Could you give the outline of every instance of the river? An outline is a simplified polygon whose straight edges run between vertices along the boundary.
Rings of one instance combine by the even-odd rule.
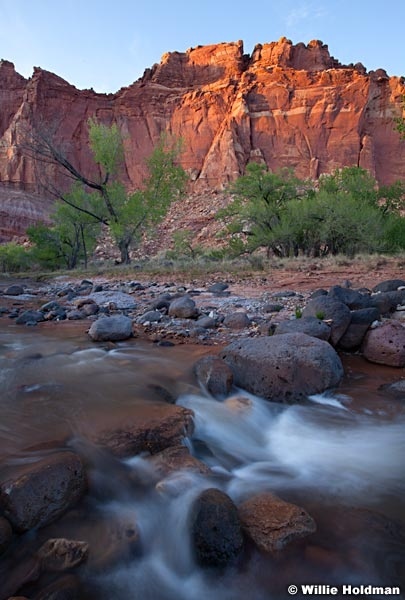
[[[195,411],[195,431],[189,447],[193,454],[211,466],[212,477],[195,474],[176,474],[166,480],[158,493],[154,487],[137,492],[127,474],[139,477],[148,469],[142,456],[120,461],[106,461],[104,455],[90,455],[94,490],[81,506],[45,529],[30,533],[29,544],[33,549],[50,536],[86,539],[99,555],[109,551],[108,529],[99,525],[108,521],[136,523],[141,539],[141,549],[96,569],[94,561],[79,571],[86,590],[83,597],[104,600],[201,600],[206,598],[223,600],[288,598],[287,585],[307,583],[337,585],[379,584],[404,587],[405,465],[405,400],[382,391],[380,386],[401,378],[401,370],[368,364],[359,357],[343,357],[346,377],[336,394],[314,396],[306,404],[288,406],[270,402],[238,390],[232,395],[246,400],[219,402],[203,394],[192,376],[192,365],[197,357],[210,351],[209,347],[178,346],[165,348],[132,339],[112,346],[91,344],[81,324],[61,323],[56,326],[19,327],[4,319],[0,320],[0,377],[1,393],[0,458],[7,463],[17,460],[29,446],[52,444],[70,437],[73,447],[91,453],[83,440],[91,429],[131,410],[133,404],[157,402],[157,390],[164,387],[177,397],[177,403]],[[236,504],[261,491],[270,491],[305,508],[315,518],[318,532],[276,556],[265,556],[248,544],[238,563],[223,571],[197,568],[190,548],[187,517],[189,508],[201,489],[217,486],[229,494]]]

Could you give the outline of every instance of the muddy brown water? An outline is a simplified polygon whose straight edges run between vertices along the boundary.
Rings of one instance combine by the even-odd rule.
[[[20,327],[5,318],[0,319],[0,377],[1,393],[0,456],[4,464],[26,459],[28,447],[59,446],[67,440],[91,462],[91,492],[82,503],[59,521],[19,539],[0,563],[0,575],[7,578],[18,563],[24,564],[45,540],[53,536],[83,539],[90,543],[90,561],[78,571],[85,599],[199,600],[205,598],[223,600],[288,598],[287,586],[308,583],[343,586],[369,584],[404,587],[405,465],[405,398],[382,391],[381,386],[401,378],[403,370],[371,365],[358,356],[342,356],[346,377],[335,393],[315,396],[303,405],[287,406],[252,397],[249,410],[235,412],[232,403],[218,402],[204,395],[193,377],[192,366],[197,357],[216,349],[187,345],[164,348],[134,339],[111,346],[89,342],[84,323],[61,323],[56,326]],[[249,543],[237,563],[222,571],[200,569],[194,562],[189,540],[187,517],[192,502],[201,490],[210,487],[221,487],[237,503],[261,491],[271,491],[306,508],[317,522],[317,532],[273,557],[260,554]],[[160,490],[133,485],[146,469],[142,456],[122,461],[91,453],[84,442],[89,433],[131,413],[131,407],[159,402],[161,387],[177,398],[177,403],[191,408],[195,415],[195,434],[189,445],[192,452],[212,467],[213,475],[207,479],[199,475],[173,475]],[[47,580],[43,579],[22,589],[32,599]],[[135,527],[140,535],[136,543],[122,541]],[[236,389],[234,395],[247,395]]]

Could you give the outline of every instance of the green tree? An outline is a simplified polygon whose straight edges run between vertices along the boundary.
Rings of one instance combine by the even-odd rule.
[[[89,123],[89,143],[93,156],[95,169],[93,174],[84,173],[69,160],[66,153],[55,146],[52,136],[37,130],[32,132],[22,149],[38,161],[50,164],[73,180],[76,187],[68,192],[56,188],[53,182],[48,180],[46,186],[55,196],[73,209],[101,224],[108,226],[120,252],[121,262],[130,263],[130,247],[139,240],[144,232],[153,228],[166,214],[170,202],[183,192],[187,178],[185,172],[177,163],[181,145],[163,136],[147,161],[148,175],[139,189],[131,193],[127,192],[122,182],[121,173],[124,155],[123,142],[117,124],[108,126],[90,118]],[[53,181],[57,180],[54,170],[52,174]]]
[[[247,251],[251,252],[260,247],[266,247],[268,254],[272,251],[278,256],[283,255],[278,245],[274,240],[274,230],[280,226],[282,216],[289,202],[293,199],[306,195],[309,189],[307,184],[294,176],[291,171],[286,169],[275,173],[269,171],[265,165],[254,163],[249,163],[246,169],[246,174],[237,179],[230,191],[233,195],[233,200],[228,207],[218,213],[218,217],[227,221],[227,230],[234,239],[232,246],[241,248],[240,237],[241,233],[245,234],[247,240],[243,247]]]
[[[30,262],[30,250],[14,242],[8,242],[10,243],[0,245],[0,271],[4,273],[11,272],[20,272],[28,269]]]

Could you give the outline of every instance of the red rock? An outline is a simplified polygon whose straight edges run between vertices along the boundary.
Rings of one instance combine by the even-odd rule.
[[[362,348],[364,357],[371,362],[396,367],[405,367],[405,327],[400,321],[390,321],[372,330],[368,331],[364,339],[363,348]]]
[[[32,159],[18,151],[19,132],[46,123],[53,129],[56,141],[67,148],[69,158],[83,169],[91,171],[92,159],[88,145],[87,118],[94,114],[105,123],[117,122],[126,140],[125,161],[126,184],[131,188],[139,184],[146,172],[145,159],[156,145],[162,130],[167,130],[184,140],[183,165],[191,175],[193,191],[220,189],[242,172],[250,159],[265,161],[270,168],[292,167],[299,177],[315,177],[341,166],[356,165],[366,168],[382,183],[389,183],[405,177],[405,145],[393,126],[393,117],[399,115],[405,89],[403,77],[390,77],[381,69],[367,73],[361,65],[345,66],[329,55],[328,47],[319,41],[294,45],[284,37],[277,42],[256,46],[251,56],[244,54],[242,42],[218,44],[165,54],[159,64],[147,69],[141,79],[114,94],[98,94],[90,90],[79,90],[54,74],[36,68],[28,81],[16,73],[12,64],[2,61],[0,68],[0,180],[26,192],[37,190],[36,175]],[[26,225],[4,206],[3,237],[23,232]]]
[[[314,520],[303,508],[287,502],[270,493],[261,493],[243,502],[239,507],[239,514],[243,528],[249,536],[262,551],[269,552],[279,551],[292,541],[303,538],[316,530],[316,526]]]
[[[56,572],[66,571],[77,566],[86,561],[88,555],[89,545],[83,541],[71,540],[59,538],[49,539],[41,546],[38,552],[38,556],[41,565],[41,569],[45,571]]]

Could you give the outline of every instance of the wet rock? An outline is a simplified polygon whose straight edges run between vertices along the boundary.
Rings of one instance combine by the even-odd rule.
[[[89,547],[86,542],[61,538],[48,539],[39,550],[37,555],[40,561],[41,569],[45,571],[56,572],[65,571],[76,567],[87,560]]]
[[[69,320],[83,320],[85,317],[84,313],[80,310],[78,309],[74,309],[69,311],[66,313],[66,318]]]
[[[80,581],[76,576],[69,574],[60,578],[48,585],[32,598],[32,600],[78,600],[78,598],[82,598]]]
[[[86,479],[81,459],[71,451],[64,451],[49,455],[35,462],[30,462],[14,467],[12,473],[0,482],[0,508],[15,530],[19,532],[26,531],[34,527],[42,527],[58,518],[69,508],[78,502],[86,488]]]
[[[261,493],[247,500],[239,506],[239,514],[243,528],[259,549],[265,552],[277,552],[293,541],[304,537],[316,531],[316,525],[314,520],[303,508],[287,502],[270,493]]]
[[[21,313],[16,319],[16,324],[38,323],[44,321],[44,316],[43,312],[34,310],[26,310]]]
[[[193,430],[192,411],[185,408],[168,404],[152,404],[147,406],[137,405],[132,409],[131,414],[127,416],[124,422],[118,423],[103,431],[91,434],[92,440],[97,444],[107,449],[116,456],[121,457],[133,456],[142,452],[157,453],[171,446],[175,446],[181,443],[184,438],[190,436]]]
[[[10,543],[13,535],[11,526],[9,522],[5,518],[0,516],[0,554],[6,550]]]
[[[216,488],[211,488],[202,492],[193,503],[190,513],[190,521],[192,544],[197,562],[203,566],[225,566],[234,560],[239,554],[243,547],[243,535],[238,513],[236,506],[228,495]]]
[[[199,383],[208,393],[217,398],[222,398],[228,395],[232,387],[233,381],[233,374],[231,369],[223,360],[216,356],[205,356],[196,362],[193,369]]]
[[[198,310],[194,301],[188,296],[182,296],[171,301],[168,312],[169,316],[177,318],[182,318],[186,319],[191,318],[196,318],[198,315]]]
[[[20,560],[15,566],[8,563],[8,568],[3,565],[0,568],[0,600],[5,600],[19,592],[23,587],[26,584],[37,581],[40,575],[40,565],[38,559],[35,557],[31,557]]]
[[[60,309],[62,307],[61,306],[58,302],[53,300],[54,301],[50,301],[44,304],[40,307],[40,310],[45,313],[52,311],[56,311]]]
[[[141,544],[139,530],[134,520],[125,515],[110,517],[91,519],[84,535],[87,536],[90,550],[88,559],[86,564],[90,570],[99,572],[109,569],[121,562],[126,560],[139,553]]]
[[[179,445],[168,448],[163,451],[158,453],[147,459],[154,469],[159,478],[164,478],[178,471],[191,471],[203,474],[209,474],[211,469],[201,461],[191,455],[187,447],[183,445]]]
[[[305,317],[284,321],[278,324],[274,332],[275,335],[287,333],[303,333],[322,340],[328,341],[331,333],[331,327],[321,320],[311,316]]]
[[[362,309],[351,311],[351,321],[346,331],[340,340],[338,346],[344,350],[353,350],[358,348],[361,344],[367,331],[373,322],[379,319],[379,311],[375,308],[366,308]]]
[[[405,326],[398,321],[389,321],[376,328],[368,331],[364,339],[362,350],[364,357],[371,362],[396,367],[405,367]]]
[[[405,280],[399,279],[393,279],[389,280],[386,280],[382,282],[381,282],[375,286],[374,287],[372,291],[375,292],[389,292],[398,290],[399,287],[405,287]]]
[[[253,405],[252,400],[245,396],[231,396],[224,401],[224,405],[226,405],[232,412],[240,414],[246,414],[251,412]]]
[[[331,344],[335,346],[343,335],[349,325],[351,318],[350,308],[343,303],[327,296],[320,296],[311,300],[310,300],[304,309],[302,315],[304,317],[312,316],[322,320],[330,321],[331,332],[330,339]]]
[[[18,296],[24,294],[25,290],[24,290],[23,286],[17,285],[18,284],[13,284],[5,289],[4,294],[7,295],[14,296]]]
[[[369,300],[370,304],[370,307],[375,307],[379,311],[380,315],[388,315],[395,310],[397,306],[400,302],[396,292],[380,292],[371,295]]]
[[[132,321],[129,317],[122,315],[115,315],[117,316],[106,317],[102,317],[96,320],[91,326],[88,333],[93,341],[118,341],[127,339],[132,336]]]
[[[234,377],[234,383],[252,393],[276,401],[296,401],[305,398],[309,395],[322,392],[339,384],[343,374],[343,368],[339,357],[329,343],[301,333],[289,333],[275,336],[241,340],[233,342],[224,349],[221,356],[232,369]]]
[[[249,318],[245,312],[238,311],[230,314],[226,316],[223,322],[224,326],[225,326],[231,329],[243,329],[250,326],[251,322]]]
[[[395,382],[389,384],[385,384],[380,387],[381,390],[386,391],[395,395],[404,395],[405,397],[405,379],[402,379]]]

